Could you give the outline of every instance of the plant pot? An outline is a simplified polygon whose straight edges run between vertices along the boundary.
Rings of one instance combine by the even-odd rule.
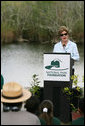
[[[72,120],[74,120],[80,117],[81,117],[80,113],[76,112],[73,111],[72,114]]]

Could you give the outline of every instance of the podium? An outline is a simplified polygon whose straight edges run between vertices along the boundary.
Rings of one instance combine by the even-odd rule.
[[[72,83],[71,76],[73,73],[72,66],[73,68],[74,62],[71,58],[71,57],[70,53],[44,53],[44,99],[48,99],[52,101],[54,106],[54,116],[58,117],[61,121],[67,123],[71,121],[72,119],[71,115],[70,98],[67,97],[63,92],[64,87],[67,87],[72,88]]]

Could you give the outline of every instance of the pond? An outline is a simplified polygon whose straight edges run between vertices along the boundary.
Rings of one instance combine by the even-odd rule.
[[[6,83],[10,81],[15,81],[19,83],[23,86],[26,87],[30,87],[31,85],[32,78],[33,74],[35,74],[39,75],[38,77],[41,83],[40,84],[41,87],[43,87],[43,78],[44,80],[43,73],[43,54],[45,53],[49,53],[53,51],[53,45],[45,44],[38,44],[30,43],[32,44],[24,43],[21,43],[17,44],[10,44],[2,45],[1,48],[1,74],[3,75],[4,79],[4,83]],[[84,86],[83,82],[82,81],[82,77],[84,74],[84,46],[82,45],[78,45],[78,48],[80,56],[80,61],[75,63],[75,74],[77,74],[79,79],[78,85],[82,87]]]

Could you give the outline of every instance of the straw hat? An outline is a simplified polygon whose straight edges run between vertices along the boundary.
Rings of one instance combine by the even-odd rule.
[[[29,89],[23,89],[21,85],[15,82],[11,82],[7,83],[3,85],[3,89],[1,91],[1,102],[10,103],[16,103],[23,102],[30,98],[31,96],[31,92],[27,90]]]

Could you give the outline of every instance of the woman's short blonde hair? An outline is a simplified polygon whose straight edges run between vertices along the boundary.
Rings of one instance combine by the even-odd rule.
[[[69,31],[67,27],[65,26],[61,26],[58,31],[58,35],[59,35],[64,31],[66,31],[69,35]]]

